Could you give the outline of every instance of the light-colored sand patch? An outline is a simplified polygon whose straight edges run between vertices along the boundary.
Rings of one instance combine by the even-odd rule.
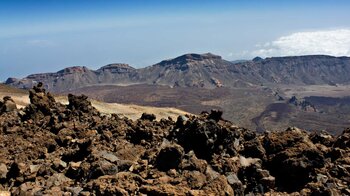
[[[175,108],[165,107],[157,107],[141,106],[129,104],[107,103],[102,102],[94,100],[91,100],[92,105],[98,110],[102,113],[106,114],[110,114],[115,113],[119,115],[125,116],[131,119],[135,120],[141,117],[142,113],[147,112],[145,113],[150,113],[155,114],[158,121],[162,118],[166,118],[170,117],[175,120],[180,115],[188,114],[189,113]],[[29,104],[30,102],[28,95],[26,95],[19,93],[10,93],[12,94],[0,92],[0,96],[1,100],[4,96],[11,96],[16,103],[19,108],[22,108]],[[60,96],[56,96],[55,98],[57,102],[64,104],[68,104],[68,100],[67,97]]]

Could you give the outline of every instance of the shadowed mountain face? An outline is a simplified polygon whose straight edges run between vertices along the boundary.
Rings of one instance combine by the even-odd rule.
[[[88,86],[112,84],[116,85],[149,84],[166,85],[172,87],[201,87],[205,88],[228,87],[246,87],[254,85],[269,84],[292,84],[303,85],[326,84],[332,85],[339,84],[350,84],[350,58],[346,57],[336,57],[320,55],[287,57],[277,57],[262,59],[261,58],[250,61],[243,61],[239,63],[227,61],[216,55],[208,53],[204,54],[186,54],[173,59],[165,60],[157,64],[141,69],[136,69],[126,64],[112,64],[104,66],[97,70],[91,70],[86,67],[72,67],[66,68],[56,73],[52,73],[34,74],[22,79],[9,78],[6,83],[21,88],[30,88],[38,82],[43,82],[50,91],[60,92]]]

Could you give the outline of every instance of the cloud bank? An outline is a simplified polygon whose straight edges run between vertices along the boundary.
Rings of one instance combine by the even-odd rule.
[[[335,30],[314,31],[306,32],[299,32],[289,35],[281,37],[271,42],[266,43],[261,45],[256,45],[257,49],[252,52],[252,56],[260,56],[264,57],[275,56],[282,56],[305,55],[322,54],[336,56],[350,56],[350,29],[339,29]]]

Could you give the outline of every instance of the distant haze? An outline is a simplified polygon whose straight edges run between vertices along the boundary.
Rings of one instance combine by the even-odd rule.
[[[144,1],[140,0],[120,2],[121,1],[63,0],[58,1],[46,0],[26,0],[0,1],[0,82],[9,77],[23,77],[31,73],[46,72],[53,72],[68,66],[84,65],[94,69],[110,63],[127,63],[134,67],[142,67],[154,64],[164,59],[171,58],[186,53],[202,53],[209,52],[220,55],[226,60],[249,59],[256,57],[319,54],[325,54],[339,56],[350,56],[350,1],[342,0],[335,1],[325,0],[294,1],[260,0],[242,1],[176,0],[163,1],[157,0]]]

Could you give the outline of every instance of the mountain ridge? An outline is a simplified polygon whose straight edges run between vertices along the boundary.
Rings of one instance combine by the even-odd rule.
[[[164,60],[153,65],[138,69],[123,63],[117,63],[109,64],[95,70],[90,69],[85,66],[75,66],[65,68],[55,73],[48,73],[32,74],[22,79],[9,78],[5,83],[19,88],[30,88],[38,82],[43,82],[50,91],[59,92],[94,85],[112,84],[119,85],[144,84],[165,85],[173,87],[190,87],[215,88],[224,86],[229,87],[233,87],[249,85],[274,84],[303,84],[307,85],[320,84],[328,84],[332,85],[341,84],[350,84],[350,78],[346,76],[350,74],[350,57],[337,57],[325,55],[311,55],[297,56],[271,57],[263,59],[259,57],[246,61],[236,63],[225,60],[221,56],[210,53],[199,54],[189,53],[170,59]]]

